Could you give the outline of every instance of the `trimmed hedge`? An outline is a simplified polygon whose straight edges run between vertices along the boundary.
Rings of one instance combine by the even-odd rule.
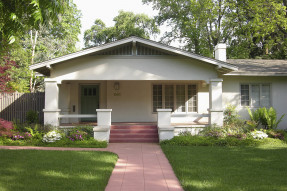
[[[177,136],[170,140],[161,141],[160,145],[167,145],[188,146],[257,146],[267,144],[279,145],[286,144],[284,141],[277,139],[268,138],[260,140],[251,138],[241,139],[240,139],[233,137],[218,138],[214,137],[196,136]]]

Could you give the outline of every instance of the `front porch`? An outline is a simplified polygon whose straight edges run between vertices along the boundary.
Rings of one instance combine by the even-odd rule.
[[[182,128],[199,127],[205,127],[209,125],[207,122],[193,122],[189,123],[171,123],[171,127],[172,126],[176,128]],[[62,128],[71,128],[79,126],[98,126],[98,123],[96,122],[80,122],[78,123],[60,123],[59,127]],[[146,125],[157,125],[157,122],[112,122],[111,125],[117,126],[129,126]]]
[[[223,122],[222,95],[222,80],[218,79],[210,80],[208,84],[204,81],[200,80],[186,81],[106,81],[63,81],[60,83],[56,81],[52,81],[48,79],[46,82],[46,104],[44,112],[45,120],[45,124],[49,124],[66,128],[84,124],[88,124],[95,127],[95,138],[101,140],[109,140],[111,127],[118,125],[122,126],[124,125],[130,128],[134,126],[155,125],[158,129],[160,140],[169,139],[183,131],[189,131],[193,134],[197,134],[201,129],[209,125],[216,124],[220,126]],[[101,138],[97,138],[96,134],[100,134]]]

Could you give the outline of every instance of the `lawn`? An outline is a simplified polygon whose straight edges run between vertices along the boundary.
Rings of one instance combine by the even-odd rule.
[[[191,190],[194,191],[214,191],[218,190],[239,191],[248,191],[252,190],[257,191],[273,190],[280,191],[287,190],[287,144],[279,146],[266,145],[258,147],[234,147],[202,146],[183,146],[161,145],[164,152],[171,164],[185,191]]]
[[[22,150],[0,150],[0,191],[62,191],[66,190],[73,191],[87,191],[91,190],[96,191],[103,191],[108,183],[109,178],[117,160],[117,155],[112,153],[106,152],[59,151]]]

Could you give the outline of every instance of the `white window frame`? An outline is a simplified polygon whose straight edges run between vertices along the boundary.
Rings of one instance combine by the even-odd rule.
[[[259,108],[260,107],[271,107],[272,105],[272,93],[271,88],[272,90],[272,85],[269,83],[240,83],[240,88],[239,86],[240,92],[240,106],[243,107]],[[241,105],[242,103],[241,96],[242,98],[241,87],[243,85],[248,85],[249,87],[249,105],[247,106]],[[252,103],[252,85],[259,85],[259,106],[253,106]],[[262,103],[262,86],[264,85],[268,85],[269,87],[269,106],[263,106]]]
[[[154,83],[156,84],[152,84],[151,90],[152,88],[152,98],[151,103],[152,101],[152,113],[156,113],[156,111],[153,111],[154,106],[153,103],[153,87],[155,85],[162,85],[162,109],[165,109],[165,86],[168,85],[172,85],[173,87],[173,99],[174,108],[172,108],[172,112],[179,114],[196,113],[198,113],[198,84],[196,83],[183,83],[185,84],[179,83]],[[184,85],[185,87],[185,112],[181,112],[177,111],[176,95],[176,86],[178,85]],[[188,85],[196,85],[196,111],[189,111],[188,108]]]

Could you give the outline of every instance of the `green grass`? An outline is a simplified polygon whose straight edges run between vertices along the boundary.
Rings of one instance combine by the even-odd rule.
[[[272,190],[281,191],[287,191],[287,145],[283,144],[274,146],[270,144],[256,147],[235,147],[203,146],[187,146],[165,145],[160,145],[171,164],[175,172],[183,187],[186,191],[190,190],[195,191],[247,191],[268,191]]]
[[[117,160],[117,155],[109,152],[90,152],[68,151],[51,151],[29,150],[0,150],[0,191],[74,191],[87,191],[91,190],[96,191],[103,191],[107,184],[112,171]]]

